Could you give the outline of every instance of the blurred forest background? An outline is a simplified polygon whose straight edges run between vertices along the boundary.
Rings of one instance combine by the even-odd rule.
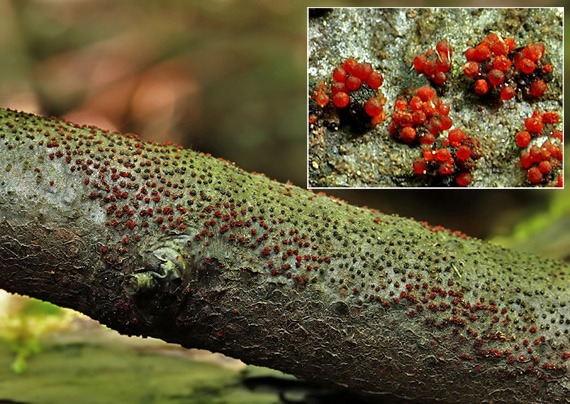
[[[61,116],[77,122],[125,132],[135,132],[147,140],[173,142],[233,161],[245,170],[261,172],[280,181],[291,181],[300,187],[306,187],[307,115],[306,46],[307,6],[390,6],[396,3],[367,1],[181,0],[0,0],[0,106],[43,114]],[[570,258],[570,191],[564,190],[332,190],[328,193],[358,205],[365,205],[390,213],[413,217],[486,239],[494,238],[504,244],[558,258]],[[11,327],[0,326],[0,336],[12,344],[8,350],[0,349],[0,399],[19,399],[18,394],[29,394],[29,381],[19,379],[23,386],[15,396],[5,396],[6,383],[15,383],[5,375],[14,359],[12,352],[25,347],[24,369],[28,354],[36,351],[38,322],[23,320]],[[34,319],[53,314],[44,308],[23,313]],[[405,4],[409,6],[449,6],[449,2],[417,2]],[[10,305],[11,318],[27,304],[20,303]],[[523,6],[532,2],[507,0],[502,6]],[[456,2],[456,6],[467,6],[468,2]],[[497,4],[483,1],[476,6]],[[556,6],[546,0],[541,6]]]

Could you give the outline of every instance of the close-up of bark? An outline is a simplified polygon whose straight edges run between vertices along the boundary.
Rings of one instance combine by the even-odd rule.
[[[254,364],[278,369],[317,384],[345,389],[381,403],[566,403],[570,392],[570,312],[569,265],[522,253],[436,226],[350,205],[342,201],[243,171],[230,162],[170,144],[147,143],[138,137],[10,110],[0,111],[0,288],[73,308],[124,334],[152,336],[187,347],[206,348]]]

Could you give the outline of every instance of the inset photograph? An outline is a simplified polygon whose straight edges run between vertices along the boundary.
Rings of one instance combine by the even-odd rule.
[[[470,187],[479,188],[563,188],[563,8],[308,8],[308,188]]]

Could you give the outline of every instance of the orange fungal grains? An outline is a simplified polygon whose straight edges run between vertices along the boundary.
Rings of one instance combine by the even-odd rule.
[[[436,96],[435,92],[432,88],[425,86],[426,87],[422,87],[417,90],[417,94],[421,100],[421,101],[426,102],[430,101],[430,100]]]
[[[457,176],[456,183],[460,186],[465,187],[469,185],[471,183],[472,179],[471,175],[467,172],[462,172]]]
[[[430,80],[432,84],[441,85],[447,81],[447,77],[446,73],[451,70],[451,57],[453,53],[451,46],[448,40],[444,39],[436,44],[436,50],[434,51],[430,49],[424,54],[419,54],[414,57],[413,62],[414,67],[417,73],[425,75]]]
[[[372,117],[378,116],[383,110],[383,104],[376,98],[370,98],[366,103],[365,105],[365,109],[368,115]]]
[[[559,186],[563,183],[562,176],[563,144],[563,137],[562,132],[553,126],[559,122],[559,114],[553,111],[547,111],[542,113],[536,109],[532,115],[524,120],[525,130],[518,132],[515,137],[517,145],[521,148],[519,159],[520,164],[526,171],[526,177],[529,184],[534,186],[543,185]]]
[[[471,148],[465,145],[462,145],[458,147],[456,153],[457,158],[461,160],[465,160],[470,157],[471,153]]]
[[[411,143],[415,140],[416,136],[416,130],[412,127],[404,127],[400,133],[400,136],[403,141],[407,143]]]
[[[559,121],[559,116],[556,112],[552,111],[546,111],[542,116],[542,121],[549,124],[556,123]]]
[[[519,63],[520,69],[523,73],[529,74],[533,72],[535,69],[535,63],[531,60],[527,58],[523,58]]]
[[[456,129],[451,130],[448,135],[448,139],[451,145],[455,147],[458,147],[466,137],[465,133],[460,129],[456,128]]]
[[[498,98],[503,101],[508,101],[516,96],[517,91],[521,92],[522,96],[536,98],[543,97],[547,87],[546,80],[552,69],[552,65],[544,63],[542,59],[545,54],[545,46],[541,43],[532,43],[516,52],[514,38],[502,38],[494,33],[490,33],[475,47],[467,49],[465,55],[467,62],[461,67],[466,78],[474,79],[473,91],[480,96]]]
[[[345,81],[347,77],[347,73],[342,66],[339,66],[335,68],[333,72],[333,79],[338,82],[343,82]]]
[[[343,108],[347,106],[349,102],[349,97],[347,93],[345,92],[339,92],[334,95],[333,100],[334,104],[339,108]]]
[[[532,166],[534,167],[530,167],[527,173],[527,176],[530,183],[534,185],[542,182],[544,177],[542,173],[538,167]]]
[[[434,89],[428,86],[424,86],[412,91],[408,98],[401,97],[396,100],[394,104],[394,112],[392,116],[392,121],[389,127],[389,133],[395,139],[408,144],[432,144],[441,132],[450,128],[453,122],[448,115],[450,110],[449,105],[442,102],[436,95]],[[406,128],[413,128],[413,137],[411,130]]]
[[[503,84],[505,78],[504,73],[500,70],[496,69],[492,69],[488,74],[488,81],[494,86],[498,86],[502,84]]]
[[[362,80],[366,80],[372,73],[373,71],[372,66],[368,63],[357,63],[353,68],[353,74],[357,77]]]
[[[479,141],[473,137],[467,136],[460,128],[456,128],[449,131],[447,138],[443,138],[431,144],[424,145],[422,149],[422,156],[414,161],[414,174],[425,180],[429,180],[434,185],[452,185],[464,187],[469,185],[474,181],[470,172],[475,168],[477,160],[482,156],[479,146]],[[415,168],[421,166],[421,170]]]
[[[513,98],[516,94],[515,90],[510,86],[506,85],[502,87],[500,91],[500,97],[505,101],[507,101]]]
[[[468,61],[462,68],[464,73],[466,77],[471,78],[476,78],[479,73],[479,65],[477,62],[473,61]]]
[[[374,89],[378,89],[383,83],[383,78],[381,74],[377,72],[373,71],[368,77],[366,80],[366,84],[371,88]]]
[[[350,57],[334,68],[332,75],[332,81],[329,88],[322,81],[315,87],[311,96],[318,106],[323,108],[331,105],[337,109],[341,124],[349,124],[353,130],[362,132],[382,122],[385,118],[383,107],[386,101],[379,89],[383,82],[383,77],[381,73],[375,70],[369,62],[360,62]],[[318,117],[324,113],[320,110],[313,114]],[[332,103],[328,103],[332,97]]]
[[[418,159],[413,162],[413,168],[414,172],[418,175],[421,175],[426,174],[427,163],[426,159],[422,158]]]
[[[327,105],[328,104],[330,99],[325,90],[325,86],[324,82],[321,82],[320,84],[315,87],[311,96],[319,106],[323,107]]]
[[[532,138],[529,132],[527,131],[522,131],[518,133],[517,132],[516,139],[517,145],[522,148],[526,148],[530,142]]]
[[[346,87],[345,83],[343,82],[333,82],[331,85],[331,92],[333,95],[339,92],[343,92],[346,93],[349,91]]]
[[[541,131],[543,127],[542,116],[538,111],[535,111],[531,117],[525,119],[525,128],[529,131],[537,133]]]
[[[416,55],[413,61],[414,66],[417,72],[422,72],[424,69],[425,65],[427,62],[427,56],[424,54],[419,54],[421,55]]]
[[[488,91],[488,86],[487,81],[483,79],[476,80],[474,90],[476,94],[481,95],[485,95]]]
[[[318,105],[323,106],[327,105],[329,101],[329,96],[323,93],[321,93],[316,96],[316,100]]]
[[[413,70],[422,77],[417,80],[429,80],[430,84],[413,89],[401,89],[397,97],[392,98],[393,106],[390,123],[378,129],[378,135],[386,130],[391,138],[402,146],[420,150],[420,156],[414,160],[409,173],[420,184],[434,186],[477,186],[483,177],[473,172],[483,154],[479,140],[453,125],[456,117],[467,123],[468,118],[461,116],[461,108],[454,108],[440,98],[448,95],[453,85],[467,84],[472,94],[468,96],[492,108],[488,109],[482,106],[480,110],[491,113],[505,103],[510,102],[509,110],[519,101],[532,103],[547,95],[549,83],[553,80],[553,66],[547,62],[548,57],[544,44],[530,42],[525,46],[517,46],[514,38],[491,32],[478,43],[473,44],[455,59],[465,57],[465,63],[453,69],[453,49],[448,39],[441,39],[434,48],[413,56]],[[382,74],[370,63],[349,57],[334,68],[328,86],[321,82],[314,86],[311,95],[309,121],[314,124],[321,116],[332,116],[334,125],[347,125],[350,131],[363,133],[386,120],[385,104],[387,100],[379,90],[384,81]],[[534,110],[504,144],[512,150],[519,150],[519,156],[512,159],[515,165],[524,170],[523,183],[532,186],[558,186],[562,185],[563,132],[556,127],[561,119],[557,112]],[[456,81],[458,73],[464,77]],[[451,76],[456,83],[449,83]],[[486,143],[486,150],[493,146]]]
[[[545,93],[546,89],[546,85],[544,81],[542,80],[537,80],[531,84],[530,90],[530,94],[534,97],[540,97]]]
[[[346,80],[346,85],[347,89],[351,91],[355,91],[359,89],[362,83],[361,79],[355,76],[349,76]]]
[[[482,43],[482,44],[477,45],[475,49],[475,61],[480,62],[486,59],[490,56],[491,52],[491,50],[487,44]]]
[[[493,59],[492,64],[493,68],[499,70],[503,72],[505,72],[512,66],[512,62],[505,55],[501,55]]]

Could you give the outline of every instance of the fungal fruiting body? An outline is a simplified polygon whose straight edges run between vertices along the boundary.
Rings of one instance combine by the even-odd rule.
[[[449,185],[454,183],[460,186],[467,186],[471,184],[472,180],[471,171],[475,168],[477,160],[482,157],[478,140],[465,134],[461,129],[456,128],[449,131],[448,137],[440,140],[433,144],[423,146],[422,151],[422,156],[414,161],[413,165],[414,173],[422,178],[427,178],[437,185]]]
[[[449,105],[444,103],[441,99],[437,97],[435,92],[431,87],[425,86],[415,90],[407,97],[401,97],[396,100],[394,104],[394,112],[392,116],[392,120],[388,127],[388,131],[392,138],[408,144],[433,144],[441,132],[450,129],[453,123],[449,115]]]
[[[431,49],[424,54],[419,54],[414,57],[413,64],[415,69],[418,74],[423,74],[435,85],[441,85],[446,82],[447,78],[446,74],[451,68],[451,59],[453,52],[451,46],[448,41],[445,39],[437,43],[435,51]]]
[[[476,46],[466,50],[465,55],[467,61],[462,67],[463,72],[466,77],[474,80],[473,91],[480,96],[488,96],[499,97],[505,102],[515,97],[517,89],[522,95],[534,98],[542,97],[546,90],[546,81],[550,80],[551,65],[542,61],[546,49],[542,43],[531,43],[523,48],[515,49],[515,41],[513,37],[503,38],[491,32]]]
[[[449,116],[450,106],[437,97],[434,89],[428,86],[413,90],[408,97],[400,97],[395,101],[393,117],[388,129],[390,135],[395,139],[411,145],[420,143],[422,150],[422,155],[412,163],[413,173],[424,181],[428,180],[433,185],[448,185],[468,186],[472,183],[471,171],[476,167],[476,160],[482,156],[478,140],[465,134],[461,129],[457,128],[450,130],[447,138],[438,139],[441,133],[450,129],[454,123]]]
[[[431,87],[425,86],[412,90],[404,90],[394,103],[392,119],[388,126],[388,132],[393,139],[409,145],[422,145],[424,155],[413,163],[413,173],[423,180],[430,179],[431,184],[468,186],[472,183],[471,173],[477,159],[481,157],[478,141],[470,136],[466,137],[468,144],[450,147],[449,159],[442,160],[446,154],[443,150],[439,158],[435,158],[440,149],[447,150],[446,139],[432,147],[442,132],[452,128],[453,122],[449,115],[450,106],[436,96],[436,91]],[[541,43],[530,43],[526,46],[517,48],[513,37],[504,38],[494,33],[489,33],[479,44],[465,51],[466,62],[462,67],[463,74],[470,80],[473,92],[483,99],[506,102],[515,98],[533,101],[545,95],[548,87],[547,83],[552,79],[552,66],[545,61],[545,46]],[[383,81],[382,76],[368,63],[360,63],[351,57],[333,70],[330,92],[323,82],[313,90],[312,98],[321,109],[312,108],[309,117],[311,123],[316,122],[318,114],[326,107],[334,106],[342,124],[347,124],[357,131],[363,131],[383,121],[386,116],[383,108],[387,100],[378,90]],[[413,63],[415,71],[427,77],[439,91],[447,79],[452,66],[452,48],[449,42],[445,39],[437,43],[436,49],[414,56]],[[531,160],[522,152],[521,163],[528,171],[527,182],[533,185],[550,183],[561,160]],[[518,145],[530,142],[529,135],[519,134]],[[552,145],[550,140],[543,148],[562,148],[559,144]],[[542,140],[532,142],[535,148],[542,147]],[[562,184],[561,176],[558,185]]]
[[[374,70],[371,64],[365,62],[359,63],[355,58],[349,58],[333,70],[330,88],[327,88],[322,84],[314,89],[312,97],[320,107],[325,107],[332,97],[332,104],[339,115],[342,124],[351,125],[358,131],[372,127],[382,122],[386,115],[383,109],[386,100],[379,88],[383,83],[383,77],[380,72]]]
[[[324,81],[321,81],[313,90],[311,97],[320,107],[322,107],[326,106],[329,102],[330,98],[326,91],[326,89]]]
[[[252,363],[269,366],[303,377],[400,402],[470,403],[487,401],[517,403],[564,403],[568,396],[570,353],[570,269],[566,264],[508,250],[448,230],[362,208],[246,172],[228,162],[172,145],[151,144],[133,137],[11,111],[1,111],[0,116],[0,168],[4,174],[0,183],[0,286],[19,293],[31,293],[76,308],[124,333],[156,336],[172,342],[224,352]],[[66,249],[76,251],[72,255],[58,253]],[[85,253],[88,260],[74,258]]]
[[[556,112],[548,111],[541,113],[536,109],[531,116],[525,119],[524,123],[525,129],[516,134],[516,143],[521,148],[520,157],[520,162],[522,166],[527,172],[527,180],[532,185],[548,185],[552,184],[561,187],[563,184],[562,172],[563,150],[563,131],[554,128],[559,121],[559,116]]]

